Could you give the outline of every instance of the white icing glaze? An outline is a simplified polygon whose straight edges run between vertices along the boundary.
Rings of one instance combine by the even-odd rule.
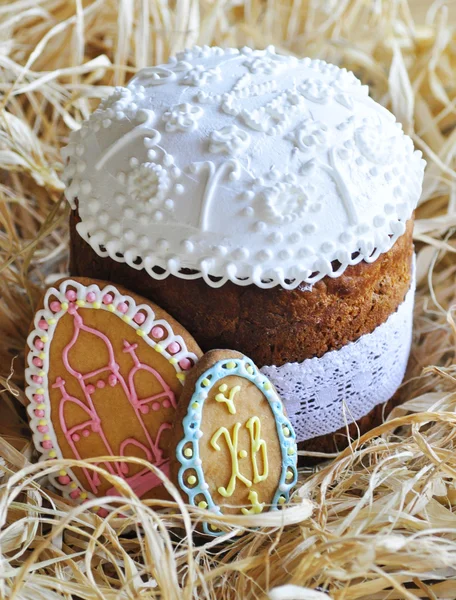
[[[327,275],[337,278],[347,266],[364,260],[371,262],[391,248],[404,229],[419,199],[425,163],[392,115],[368,96],[368,90],[352,73],[321,61],[277,55],[272,47],[262,50],[197,47],[179,54],[165,65],[144,69],[124,88],[118,88],[70,138],[70,144],[64,149],[66,196],[74,209],[77,198],[81,220],[76,230],[99,254],[144,270],[157,279],[173,274],[183,278],[203,277],[209,285],[219,287],[229,280],[241,285],[297,287],[303,282],[312,283]]]

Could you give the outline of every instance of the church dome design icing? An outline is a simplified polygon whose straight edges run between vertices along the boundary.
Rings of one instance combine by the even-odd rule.
[[[369,97],[368,90],[352,73],[322,61],[278,55],[272,47],[263,50],[196,47],[178,54],[167,64],[141,70],[125,88],[117,88],[79,129],[71,134],[69,145],[64,149],[66,197],[79,214],[78,232],[98,254],[146,271],[154,278],[164,278],[171,274],[184,278],[203,277],[209,286],[219,287],[229,280],[239,285],[252,284],[265,288],[279,285],[288,289],[342,274],[348,265],[373,260],[390,249],[403,232],[420,196],[425,162],[392,114]]]

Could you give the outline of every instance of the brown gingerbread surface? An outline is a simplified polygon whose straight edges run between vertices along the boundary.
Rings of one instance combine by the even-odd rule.
[[[217,382],[209,391],[202,410],[201,427],[202,436],[199,441],[199,454],[205,479],[214,502],[226,514],[239,514],[242,506],[246,510],[253,510],[251,493],[255,492],[257,503],[264,503],[264,511],[271,504],[278,487],[282,468],[282,455],[275,417],[265,396],[253,383],[243,377],[229,374]],[[191,371],[187,377],[177,410],[170,446],[172,480],[180,487],[179,472],[181,464],[176,457],[176,447],[185,436],[182,422],[195,400],[195,384],[200,377],[217,362],[244,357],[240,353],[223,350],[213,350],[204,356]],[[265,447],[252,454],[251,432],[253,428],[252,417],[258,417],[256,439]],[[183,480],[187,486],[193,487],[191,476],[197,478],[197,473],[191,469],[185,469]],[[205,500],[196,496],[195,505]],[[216,397],[222,392],[227,401]],[[257,468],[256,478],[254,470],[254,460]],[[184,449],[190,448],[192,444],[185,444]]]
[[[164,355],[153,348],[118,314],[94,308],[89,302],[84,307],[71,308],[58,320],[49,348],[48,388],[52,426],[63,457],[83,459],[109,455],[133,456],[145,459],[160,467],[167,463],[169,438],[177,402],[182,392],[182,382],[178,379],[176,369]],[[163,497],[164,491],[160,486],[148,490],[140,473],[143,467],[122,462],[101,464],[112,472],[125,478],[141,497]],[[158,307],[117,285],[118,292],[134,299],[137,305],[148,304],[154,311],[156,320],[166,321],[172,328],[174,334],[182,336],[189,351],[200,357],[201,352],[197,344],[180,324]],[[107,480],[88,481],[94,476],[89,472],[75,467],[74,472],[84,489],[99,495],[115,493]],[[93,280],[71,278],[85,285],[96,283],[102,288],[108,283]],[[101,423],[94,426],[94,414]],[[52,287],[59,288],[60,281]]]

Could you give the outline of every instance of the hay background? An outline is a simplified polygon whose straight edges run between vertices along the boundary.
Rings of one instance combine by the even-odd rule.
[[[13,599],[265,598],[321,600],[456,598],[456,328],[454,318],[456,310],[456,195],[454,161],[456,149],[456,3],[389,0],[0,0],[0,477],[0,598]],[[167,60],[168,55],[195,43],[262,47],[273,42],[281,51],[324,58],[351,68],[372,88],[372,95],[395,112],[428,160],[422,201],[417,211],[415,237],[418,253],[418,285],[413,352],[402,394],[407,403],[395,410],[387,422],[314,471],[302,471],[295,501],[279,518],[272,514],[229,519],[227,538],[246,528],[250,532],[226,546],[194,540],[189,513],[177,497],[167,516],[159,520],[151,502],[141,503],[121,480],[112,479],[127,498],[103,500],[117,509],[104,521],[82,507],[74,508],[41,485],[56,463],[34,465],[23,392],[23,345],[40,289],[65,272],[68,246],[67,209],[62,201],[60,146],[114,84],[124,84],[137,68]],[[129,505],[131,517],[118,519],[122,503]],[[192,518],[207,518],[203,511],[193,511]],[[178,523],[186,530],[175,533]]]

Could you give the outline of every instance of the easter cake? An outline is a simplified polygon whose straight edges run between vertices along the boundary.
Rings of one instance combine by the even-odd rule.
[[[196,47],[171,58],[167,64],[141,70],[126,87],[116,89],[72,135],[64,151],[66,196],[72,208],[70,275],[102,279],[119,284],[152,301],[180,322],[204,351],[228,348],[249,356],[274,385],[283,400],[299,442],[315,449],[333,450],[339,430],[356,421],[363,431],[377,422],[383,404],[394,395],[404,376],[410,347],[414,290],[413,215],[421,190],[425,162],[392,114],[373,100],[354,74],[323,61],[279,55],[271,47],[263,50]]]

